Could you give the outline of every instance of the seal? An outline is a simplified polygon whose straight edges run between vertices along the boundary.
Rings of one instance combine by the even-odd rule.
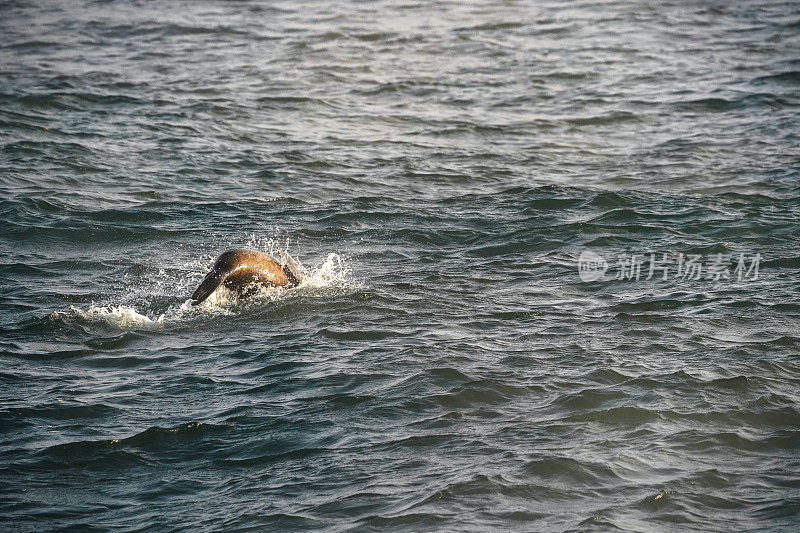
[[[221,285],[244,296],[251,294],[254,288],[261,286],[292,287],[297,286],[302,280],[302,276],[296,263],[289,254],[282,250],[278,250],[281,258],[280,264],[270,256],[261,252],[245,249],[233,249],[222,253],[217,259],[214,265],[203,281],[191,296],[192,305],[198,305],[204,301]]]

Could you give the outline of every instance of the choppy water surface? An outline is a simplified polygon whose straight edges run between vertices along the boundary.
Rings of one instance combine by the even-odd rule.
[[[709,531],[793,530],[800,511],[800,289],[800,141],[800,13],[795,2],[421,2],[41,2],[3,2],[0,8],[0,332],[0,523],[4,529],[149,530],[536,530]],[[196,309],[186,301],[219,253],[230,247],[287,248],[303,265],[308,280],[296,290],[266,290],[250,302],[222,293]],[[617,258],[650,253],[724,258],[733,279],[647,278],[612,280]],[[589,249],[610,261],[605,280],[581,282],[576,259]],[[736,279],[736,257],[761,254],[758,279]]]

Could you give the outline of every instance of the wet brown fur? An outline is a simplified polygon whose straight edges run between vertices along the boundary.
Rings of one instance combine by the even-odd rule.
[[[294,262],[284,251],[280,252],[285,264],[283,267],[269,255],[257,251],[244,249],[233,249],[221,254],[208,274],[192,295],[192,305],[198,305],[206,299],[221,285],[242,295],[248,294],[249,290],[260,285],[265,286],[288,287],[297,285],[300,280],[300,275]]]

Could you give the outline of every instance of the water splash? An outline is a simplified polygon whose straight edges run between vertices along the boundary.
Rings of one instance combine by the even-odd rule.
[[[175,291],[188,294],[192,280],[173,271],[168,272],[161,269],[154,273],[154,279],[139,279],[134,282],[120,295],[113,297],[116,301],[100,304],[92,303],[86,310],[72,305],[67,311],[55,311],[48,317],[52,320],[89,325],[99,325],[120,330],[157,329],[195,319],[206,318],[210,315],[217,316],[233,315],[289,298],[318,297],[347,292],[358,288],[360,284],[351,280],[351,270],[346,260],[338,253],[329,253],[322,262],[312,267],[305,267],[298,260],[298,264],[304,277],[299,286],[289,289],[274,287],[265,287],[246,299],[240,298],[237,293],[222,286],[200,305],[193,306],[190,299],[176,301]],[[174,287],[169,298],[174,301],[165,308],[161,302],[167,295],[169,286]],[[196,263],[196,267],[201,270],[206,267]],[[148,286],[152,290],[149,294],[145,292]],[[254,246],[263,250],[266,246]],[[270,242],[275,246],[275,240],[260,243]]]
[[[75,323],[98,324],[121,330],[156,329],[171,323],[177,322],[185,319],[192,314],[195,314],[188,300],[179,305],[171,307],[164,313],[152,314],[147,311],[141,312],[133,306],[121,304],[97,305],[92,303],[88,309],[82,309],[72,305],[66,312],[55,311],[48,316],[52,320],[59,320],[65,323]]]
[[[352,272],[344,257],[336,253],[329,253],[326,258],[318,267],[314,268],[307,272],[303,269],[302,264],[298,263],[304,276],[302,281],[298,288],[356,287],[357,283],[351,277]]]
[[[314,267],[307,268],[299,260],[295,259],[304,277],[298,286],[289,289],[277,287],[262,287],[254,294],[245,299],[239,298],[236,292],[230,291],[223,286],[219,287],[213,294],[198,307],[210,310],[222,311],[243,306],[251,307],[296,297],[318,297],[341,293],[356,289],[361,285],[352,279],[351,270],[346,260],[340,255],[336,253],[329,253],[323,261]]]

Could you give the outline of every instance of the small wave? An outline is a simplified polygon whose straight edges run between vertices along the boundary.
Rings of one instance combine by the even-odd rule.
[[[40,466],[48,468],[66,468],[85,467],[99,469],[116,469],[134,465],[149,464],[153,462],[151,455],[155,453],[169,455],[187,447],[195,446],[209,436],[219,435],[225,432],[228,427],[221,425],[209,424],[197,421],[182,424],[176,427],[164,427],[154,426],[126,438],[95,440],[83,440],[66,442],[47,447],[38,453]]]

